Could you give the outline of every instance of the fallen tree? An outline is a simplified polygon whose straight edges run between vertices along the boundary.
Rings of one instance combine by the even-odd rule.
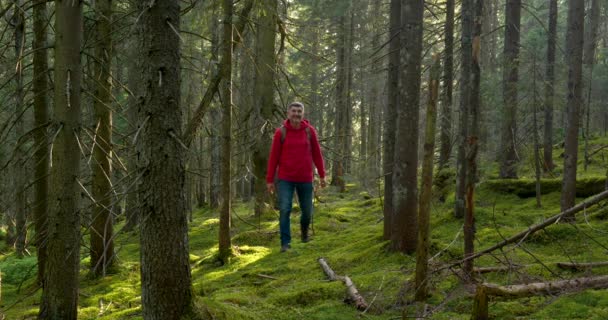
[[[562,292],[583,290],[586,289],[601,289],[608,288],[608,276],[600,276],[596,277],[589,277],[567,280],[563,280],[548,282],[544,282],[516,285],[502,286],[486,283],[478,285],[476,291],[473,308],[472,319],[481,320],[489,318],[488,309],[488,297],[492,296],[508,298],[519,298],[540,295],[556,294]]]
[[[367,309],[368,305],[364,298],[360,295],[357,289],[351,279],[347,276],[340,276],[335,273],[328,264],[324,258],[319,258],[318,261],[330,281],[341,280],[345,284],[347,288],[347,293],[349,296],[348,300],[354,304],[357,309],[362,311]]]
[[[566,262],[558,262],[557,265],[560,268],[564,269],[579,270],[583,270],[590,269],[596,267],[608,266],[608,262],[598,262],[586,263]]]

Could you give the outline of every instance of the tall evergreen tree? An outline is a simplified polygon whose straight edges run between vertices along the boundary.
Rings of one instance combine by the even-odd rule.
[[[556,51],[557,29],[558,0],[549,0],[549,27],[547,37],[548,44],[547,47],[547,56],[545,76],[544,123],[544,133],[543,148],[544,162],[543,169],[545,172],[552,171],[554,167],[553,157],[552,153],[553,149],[553,121],[555,74],[555,63]]]
[[[69,2],[57,0],[55,4],[54,87],[54,108],[52,126],[54,131],[52,145],[52,166],[50,172],[50,189],[48,215],[47,253],[48,253],[39,319],[61,319],[68,320],[77,319],[79,262],[80,258],[80,220],[79,202],[81,191],[79,185],[80,175],[79,171],[81,154],[78,142],[82,126],[81,121],[81,93],[82,69],[80,53],[82,41],[82,2]]]
[[[188,229],[184,194],[185,174],[185,148],[181,140],[183,112],[180,102],[180,38],[178,32],[180,24],[180,11],[179,2],[166,0],[139,4],[140,17],[139,30],[141,54],[141,73],[142,89],[138,107],[141,126],[137,144],[141,174],[140,198],[141,204],[140,239],[142,301],[143,319],[180,319],[189,315],[192,310],[192,298],[191,279],[188,248]]]
[[[418,130],[421,72],[424,0],[405,0],[401,6],[403,28],[400,35],[402,45],[399,89],[403,99],[400,108],[397,113],[397,126],[393,172],[393,204],[394,208],[393,225],[391,236],[391,245],[394,250],[406,253],[410,253],[416,251],[417,235],[418,195],[417,189],[418,145]]]
[[[517,134],[518,74],[521,19],[521,0],[507,0],[505,12],[505,28],[503,73],[504,119],[501,135],[501,146],[502,154],[500,166],[500,178],[517,178],[517,166],[518,161],[517,150]]]
[[[566,112],[566,131],[564,157],[564,171],[562,183],[562,190],[560,203],[562,212],[572,207],[575,203],[578,150],[578,136],[580,112],[582,103],[582,66],[584,35],[584,0],[568,0],[568,12],[566,46],[566,59],[568,67],[567,97]],[[574,221],[576,216],[570,215],[565,220],[570,221]]]

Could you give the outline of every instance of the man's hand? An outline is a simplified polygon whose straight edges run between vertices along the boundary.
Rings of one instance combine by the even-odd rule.
[[[275,191],[275,187],[274,183],[267,183],[267,189],[270,194],[273,194]]]
[[[325,177],[321,178],[320,179],[320,184],[322,188],[325,188],[327,184],[326,183]]]

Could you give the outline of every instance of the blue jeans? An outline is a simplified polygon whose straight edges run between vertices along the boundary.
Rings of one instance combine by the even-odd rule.
[[[301,211],[300,222],[301,228],[307,230],[310,224],[312,215],[313,186],[313,182],[304,183],[300,183],[278,180],[277,186],[277,190],[280,214],[279,222],[280,228],[281,245],[288,245],[291,241],[290,216],[292,209],[292,204],[294,189],[297,193]]]

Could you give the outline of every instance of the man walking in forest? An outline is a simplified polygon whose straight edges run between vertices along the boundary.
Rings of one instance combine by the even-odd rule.
[[[324,163],[316,131],[304,117],[304,105],[299,102],[293,102],[288,106],[286,119],[281,127],[276,130],[274,135],[267,168],[267,188],[270,193],[274,193],[275,189],[274,179],[278,166],[278,183],[276,184],[280,214],[281,253],[290,249],[291,236],[290,223],[290,218],[294,189],[297,193],[301,210],[300,224],[301,228],[301,238],[304,243],[310,241],[309,228],[312,216],[313,193],[314,189],[313,182],[313,162],[319,174],[321,187],[326,187]]]

